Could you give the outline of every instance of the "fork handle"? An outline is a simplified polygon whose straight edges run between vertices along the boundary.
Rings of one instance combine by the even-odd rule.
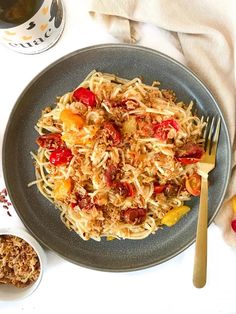
[[[200,202],[198,218],[197,229],[196,243],[195,250],[194,267],[193,276],[193,283],[195,287],[200,288],[204,287],[206,283],[207,263],[207,236],[208,214],[208,181],[207,176],[203,176],[201,180],[201,187]]]

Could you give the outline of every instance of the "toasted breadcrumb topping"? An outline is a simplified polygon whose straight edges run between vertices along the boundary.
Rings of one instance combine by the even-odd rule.
[[[9,284],[13,285],[17,287],[25,287],[36,281],[38,279],[40,272],[40,264],[38,256],[34,249],[27,242],[20,238],[16,236],[8,235],[2,235],[0,238],[0,284]]]

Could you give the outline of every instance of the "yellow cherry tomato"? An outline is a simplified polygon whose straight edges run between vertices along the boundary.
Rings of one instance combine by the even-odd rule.
[[[84,125],[85,124],[84,120],[80,115],[76,114],[75,114],[69,109],[65,109],[61,112],[60,117],[61,121],[62,121],[64,126],[66,130],[81,129]]]
[[[66,179],[56,180],[55,183],[53,191],[54,198],[58,200],[64,200],[68,196],[72,189],[72,180],[70,178]]]
[[[236,195],[234,195],[232,199],[232,205],[234,213],[236,213]]]
[[[186,179],[185,185],[187,190],[190,194],[194,196],[198,196],[200,195],[201,187],[201,177],[196,172]]]

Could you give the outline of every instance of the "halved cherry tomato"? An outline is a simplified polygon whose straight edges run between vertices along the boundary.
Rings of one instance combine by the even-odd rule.
[[[190,142],[188,142],[182,146],[176,154],[176,159],[183,164],[191,164],[199,162],[204,152],[203,148],[197,144]]]
[[[91,209],[94,205],[89,195],[88,194],[82,195],[78,193],[76,193],[76,199],[75,203],[71,203],[71,207],[74,208],[77,206],[79,206],[80,209],[84,211],[87,211]]]
[[[59,200],[64,200],[68,196],[72,189],[72,186],[73,182],[72,182],[71,178],[67,178],[69,179],[64,179],[56,180],[55,183],[53,191],[54,197]]]
[[[204,151],[202,147],[195,143],[192,142],[188,142],[186,143],[180,147],[177,153],[178,155],[178,157],[192,157],[201,158],[202,155]]]
[[[169,131],[173,128],[177,131],[179,130],[179,126],[177,122],[173,119],[169,119],[167,120],[160,122],[162,123],[157,123],[153,124],[154,137],[160,139],[158,140],[164,141],[167,139]]]
[[[79,115],[78,114],[74,114],[70,109],[65,109],[61,112],[60,117],[60,118],[64,125],[67,130],[76,129],[80,129],[84,126],[85,122],[83,118]]]
[[[233,219],[231,222],[231,226],[234,232],[236,232],[236,219]]]
[[[109,165],[104,174],[106,184],[108,187],[112,187],[115,180],[116,180],[116,176],[117,172],[118,171],[116,166],[112,165]]]
[[[200,161],[200,158],[184,157],[177,157],[176,159],[180,162],[185,165],[190,164],[196,163]]]
[[[236,214],[236,195],[234,195],[231,200],[234,213]]]
[[[119,193],[121,196],[128,197],[132,197],[135,195],[135,191],[133,186],[134,185],[127,182],[120,182],[116,181],[118,170],[116,166],[112,165],[110,165],[106,170],[104,174],[105,179],[107,187],[114,188],[118,194]]]
[[[71,160],[73,156],[71,150],[67,148],[61,148],[54,150],[51,154],[49,158],[50,163],[56,166],[62,165],[67,163]]]
[[[166,185],[162,185],[154,184],[154,192],[155,194],[159,194],[163,192],[166,188]]]
[[[40,147],[45,148],[50,150],[54,149],[61,148],[66,145],[65,144],[62,140],[61,138],[61,134],[59,133],[48,133],[50,134],[45,134],[38,137],[36,141],[36,142]]]
[[[146,209],[142,208],[129,208],[127,209],[122,211],[121,214],[121,220],[125,221],[125,222],[130,224],[137,225],[142,223],[145,221],[147,212]]]
[[[167,184],[166,183],[166,187],[164,191],[165,196],[170,197],[172,197],[177,196],[180,188],[180,186],[175,183],[171,182]]]
[[[84,104],[91,107],[95,107],[96,103],[96,97],[94,93],[88,89],[83,87],[79,87],[79,88],[75,90],[73,94],[73,98],[78,101],[80,101]]]
[[[190,176],[190,177],[186,179],[185,185],[188,192],[194,196],[198,196],[200,195],[201,187],[201,177],[196,173],[195,173]]]
[[[112,140],[114,145],[116,145],[120,144],[121,140],[121,134],[119,130],[118,131],[118,127],[115,123],[108,121],[104,123],[104,127],[107,131]]]
[[[132,197],[136,194],[135,193],[133,185],[127,182],[115,182],[114,185],[115,190],[122,196],[127,197]]]

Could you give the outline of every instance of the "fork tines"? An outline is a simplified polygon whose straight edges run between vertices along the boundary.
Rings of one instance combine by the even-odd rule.
[[[205,141],[204,146],[205,151],[206,151],[210,154],[214,154],[216,153],[217,145],[219,137],[220,131],[221,119],[219,116],[218,119],[214,117],[210,118],[209,115],[206,119],[206,123],[203,134],[203,137]]]

